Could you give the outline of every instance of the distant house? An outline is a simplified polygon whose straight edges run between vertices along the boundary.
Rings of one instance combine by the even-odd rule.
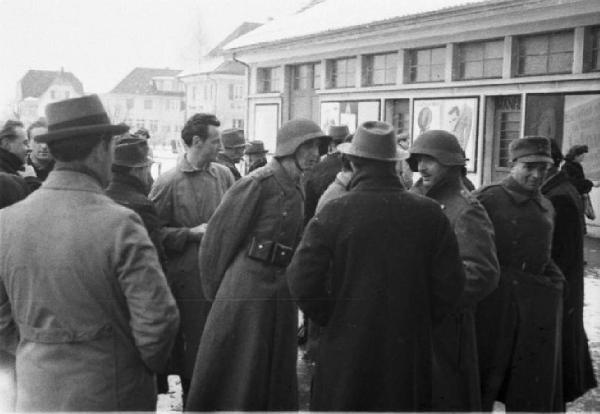
[[[27,125],[30,124],[45,114],[45,108],[48,103],[70,98],[78,97],[84,94],[83,84],[72,72],[65,72],[62,68],[60,71],[34,70],[29,70],[17,84],[17,110],[20,115],[20,120]]]
[[[242,63],[231,60],[226,60],[223,55],[223,46],[228,43],[260,26],[261,24],[244,22],[209,52],[201,61],[198,69],[180,74],[179,77],[185,85],[186,97],[186,118],[198,112],[215,113],[221,123],[221,128],[245,128],[244,121],[246,117],[246,67]]]
[[[184,97],[184,86],[177,77],[182,71],[173,69],[143,68],[134,68],[113,90],[101,97],[113,122],[118,123],[123,122],[131,127],[131,132],[143,127],[148,130],[154,143],[167,143],[179,136],[184,123],[185,108]]]

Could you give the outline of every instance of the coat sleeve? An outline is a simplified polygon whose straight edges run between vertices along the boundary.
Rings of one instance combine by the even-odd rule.
[[[261,192],[261,182],[251,177],[242,179],[232,186],[225,194],[223,199],[210,219],[200,247],[198,256],[201,285],[206,298],[211,301],[215,298],[218,289],[225,273],[247,236],[256,212],[259,208],[259,204]]]
[[[0,350],[8,352],[14,355],[15,354],[19,338],[18,332],[12,313],[11,305],[2,279],[0,277]]]
[[[298,247],[286,271],[286,275],[291,295],[297,303],[301,310],[312,320],[322,326],[326,325],[330,317],[334,302],[328,290],[330,267],[332,262],[335,243],[333,235],[336,231],[331,229],[333,220],[327,218],[328,213],[331,209],[332,203],[328,203],[324,206],[323,210],[310,220]]]
[[[188,241],[199,241],[198,236],[194,236],[187,227],[173,227],[174,210],[173,201],[173,185],[171,181],[165,180],[157,180],[149,195],[150,200],[154,203],[161,225],[160,235],[164,249],[169,251],[182,252],[185,248]]]
[[[160,266],[156,252],[137,214],[131,213],[128,219],[121,222],[116,232],[115,254],[117,262],[116,270],[118,282],[125,297],[130,316],[130,326],[135,343],[145,364],[154,372],[163,372],[179,326],[179,315],[175,302]]]
[[[432,247],[431,256],[431,275],[432,297],[431,303],[432,309],[432,317],[434,323],[440,322],[446,315],[451,313],[457,309],[460,305],[460,301],[465,283],[465,276],[463,267],[459,253],[459,249],[456,237],[447,218],[440,210],[440,212],[437,228],[430,242]]]
[[[455,232],[464,269],[466,281],[461,305],[468,306],[474,305],[494,290],[498,285],[500,274],[499,263],[497,259],[493,225],[481,203],[472,204],[457,219],[455,223]]]

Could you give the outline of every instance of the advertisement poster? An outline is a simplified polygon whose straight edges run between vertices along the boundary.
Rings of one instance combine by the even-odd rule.
[[[413,139],[419,135],[429,130],[438,129],[448,131],[456,136],[468,159],[467,166],[468,172],[476,172],[477,142],[476,134],[477,128],[478,98],[459,98],[457,99],[415,99],[413,111]]]
[[[565,96],[564,111],[564,133],[562,146],[563,154],[567,152],[572,145],[588,145],[589,151],[582,163],[586,177],[591,180],[600,180],[600,94],[591,94],[589,95],[569,95]]]
[[[277,131],[279,127],[279,104],[267,104],[263,105],[255,105],[255,115],[254,119],[255,123],[254,134],[254,139],[263,141],[266,149],[272,154],[275,151]]]
[[[347,125],[349,129],[350,133],[354,133],[358,125],[366,121],[379,120],[379,115],[380,105],[379,101],[343,101],[339,102],[325,102],[321,103],[321,127],[326,133],[331,125]]]

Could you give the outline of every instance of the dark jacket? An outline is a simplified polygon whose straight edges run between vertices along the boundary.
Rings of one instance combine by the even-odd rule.
[[[527,191],[509,176],[499,183],[486,186],[473,193],[485,208],[494,226],[497,255],[500,264],[501,274],[498,288],[479,303],[476,315],[476,322],[480,361],[480,372],[482,383],[482,406],[484,411],[491,410],[495,399],[505,402],[507,411],[550,411],[562,409],[562,388],[560,372],[560,336],[562,316],[562,297],[564,277],[551,258],[554,210],[550,202],[538,192]]]
[[[232,160],[223,153],[219,153],[216,158],[216,162],[228,168],[233,175],[236,181],[240,179],[241,175],[239,171],[235,165]]]
[[[23,169],[22,163],[17,156],[2,148],[0,148],[0,209],[8,206],[26,197],[31,192],[28,185],[24,178],[19,175],[18,172]]]
[[[29,165],[35,170],[36,176],[34,177],[26,177],[25,179],[31,191],[33,191],[40,187],[54,167],[55,162],[53,159],[46,167],[42,167],[35,164],[31,158],[31,155],[28,155],[26,162]]]
[[[585,178],[585,177],[582,165],[578,162],[566,160],[563,165],[561,169],[567,176],[571,182],[580,194],[586,194],[590,192],[593,187],[593,182]]]
[[[327,155],[309,172],[305,180],[305,223],[315,214],[316,207],[321,196],[329,186],[335,179],[337,173],[341,171],[342,167],[341,153],[335,152]]]
[[[268,247],[275,243],[287,247],[288,261],[300,238],[303,222],[303,198],[301,189],[289,176],[277,159],[272,159],[268,165],[244,177],[230,189],[210,221],[200,249],[199,258],[200,277],[206,297],[213,302],[201,340],[186,408],[192,411],[199,410],[257,411],[274,410],[281,411],[298,410],[296,369],[297,349],[296,341],[297,309],[290,297],[285,276],[285,263],[276,264],[268,259],[280,256],[283,250],[275,251]]]
[[[567,281],[567,289],[564,301],[562,341],[563,377],[564,402],[570,402],[582,395],[588,390],[597,387],[588,346],[588,341],[583,322],[584,293],[583,236],[583,203],[580,195],[563,170],[549,179],[542,188],[542,193],[551,201],[556,213],[554,232],[552,246],[552,257],[563,273]]]
[[[293,297],[308,317],[325,327],[321,337],[312,389],[310,410],[363,411],[431,411],[433,325],[457,308],[464,285],[464,277],[456,240],[449,223],[437,203],[406,191],[391,165],[389,171],[363,169],[354,176],[349,193],[329,202],[309,223],[299,247],[288,269],[288,280]]]
[[[147,190],[142,182],[135,177],[122,173],[114,172],[112,180],[106,190],[106,194],[116,202],[134,211],[140,216],[149,235],[157,251],[160,261],[164,268],[166,264],[166,257],[164,249],[162,245],[162,237],[160,221],[154,205],[149,199],[147,195]]]
[[[267,160],[264,158],[260,158],[262,159],[257,160],[249,166],[248,173],[252,172],[253,171],[266,165],[267,165]]]
[[[420,178],[411,191],[423,194],[439,202],[456,236],[467,282],[462,296],[461,309],[445,318],[434,330],[434,410],[481,411],[480,386],[474,313],[477,303],[497,287],[500,273],[496,252],[493,226],[483,206],[464,187],[460,176],[454,179],[446,178],[426,191]]]

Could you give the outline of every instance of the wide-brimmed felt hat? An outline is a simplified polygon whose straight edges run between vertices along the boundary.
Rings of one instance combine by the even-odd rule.
[[[293,155],[299,146],[313,139],[319,139],[319,152],[321,156],[327,153],[331,137],[325,134],[317,124],[311,120],[302,118],[295,118],[284,123],[277,133],[276,142],[275,157],[281,157]]]
[[[393,126],[387,123],[378,121],[369,121],[360,125],[354,135],[352,142],[340,144],[337,148],[341,153],[358,157],[383,161],[396,161],[408,158],[409,153],[397,145],[395,132]]]
[[[144,138],[129,134],[118,137],[115,143],[113,164],[116,165],[128,167],[142,167],[151,165],[153,161],[149,156],[149,151],[148,140]]]
[[[119,135],[127,131],[130,128],[124,124],[115,125],[111,123],[110,119],[98,96],[94,94],[77,98],[69,99],[48,104],[45,111],[48,124],[48,132],[35,137],[35,141],[46,143],[62,139],[78,136],[97,134]]]
[[[333,125],[329,127],[328,134],[331,138],[333,142],[333,143],[338,144],[344,142],[345,138],[349,135],[349,129],[347,125]]]
[[[254,140],[249,142],[244,153],[247,155],[256,154],[264,154],[268,152],[269,151],[264,148],[264,144],[263,141],[258,140]]]
[[[246,146],[246,142],[244,136],[244,131],[241,129],[233,128],[231,129],[226,129],[221,132],[221,142],[224,148],[238,148]]]
[[[514,162],[541,162],[552,163],[554,162],[551,155],[551,146],[550,141],[548,138],[540,136],[525,136],[525,137],[512,141],[509,146],[509,150],[510,160]]]

